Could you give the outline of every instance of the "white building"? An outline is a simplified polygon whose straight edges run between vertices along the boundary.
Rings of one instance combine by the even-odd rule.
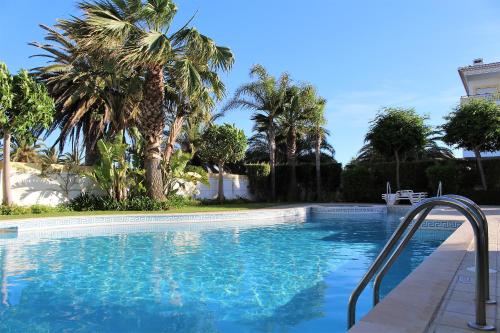
[[[478,58],[473,61],[473,64],[468,66],[459,68],[458,71],[466,92],[466,96],[461,97],[461,104],[472,98],[483,98],[493,100],[500,105],[500,62],[490,63],[484,63],[482,58]],[[500,156],[500,151],[495,153],[485,152],[481,153],[482,156],[489,157]],[[470,151],[463,151],[463,157],[474,157],[474,153]]]

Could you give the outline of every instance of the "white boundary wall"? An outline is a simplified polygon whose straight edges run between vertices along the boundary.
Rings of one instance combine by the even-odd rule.
[[[236,199],[241,198],[248,199],[252,199],[248,189],[249,184],[248,177],[244,175],[224,174],[223,186],[224,190],[224,195],[226,199]],[[208,186],[201,184],[197,186],[199,193],[195,198],[200,199],[216,199],[218,194],[218,174],[209,174],[209,180],[210,186]]]
[[[95,194],[103,193],[97,188],[96,188],[91,180],[85,177],[74,174],[68,174],[67,172],[55,173],[51,173],[46,176],[42,176],[40,166],[35,164],[11,162],[11,175],[10,175],[12,194],[12,200],[15,205],[26,206],[37,204],[52,206],[56,206],[78,196],[84,192]],[[3,198],[3,191],[0,190],[0,198]],[[2,177],[0,177],[0,184],[2,181]],[[4,173],[2,168],[1,173]]]
[[[20,163],[12,162],[11,180],[13,203],[22,206],[27,206],[37,204],[53,206],[66,202],[84,192],[95,194],[103,193],[99,189],[95,187],[92,181],[86,177],[73,175],[68,175],[64,171],[59,175],[53,174],[48,177],[41,176],[40,167],[34,164]],[[240,198],[251,199],[248,189],[248,180],[247,176],[227,174],[224,177],[224,194],[227,199],[235,199]],[[198,188],[199,194],[194,197],[198,199],[214,199],[217,197],[218,181],[218,174],[209,174],[210,187],[199,183]],[[1,189],[1,176],[0,179],[0,201],[3,196]]]

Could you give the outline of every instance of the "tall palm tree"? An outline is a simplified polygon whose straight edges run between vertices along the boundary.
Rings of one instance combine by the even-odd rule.
[[[298,137],[306,134],[308,130],[308,123],[314,115],[316,107],[316,91],[312,86],[307,85],[302,87],[296,86],[290,87],[287,92],[287,102],[285,103],[283,111],[278,118],[279,129],[286,138],[287,154],[287,163],[290,171],[289,194],[289,199],[293,201],[297,199],[297,182],[296,175],[297,153],[297,141]]]
[[[262,65],[255,65],[250,72],[250,76],[256,78],[255,82],[248,83],[243,85],[237,89],[233,97],[223,109],[225,111],[238,108],[250,109],[254,112],[251,118],[255,123],[253,128],[256,133],[265,133],[269,144],[269,156],[271,184],[271,197],[274,202],[276,198],[276,149],[277,123],[277,119],[282,112],[286,102],[287,92],[289,88],[290,80],[288,74],[284,73],[277,79],[270,75]]]
[[[309,133],[313,138],[314,142],[315,160],[316,182],[316,199],[319,200],[321,199],[321,151],[322,145],[325,140],[326,136],[329,136],[329,131],[324,127],[326,123],[325,113],[326,102],[325,98],[317,97],[315,103],[313,111],[309,120],[309,124],[308,129]]]
[[[124,67],[131,68],[141,72],[144,78],[143,93],[137,120],[137,126],[145,141],[145,156],[144,160],[147,192],[153,199],[163,199],[163,184],[160,164],[162,159],[161,144],[163,130],[166,118],[165,109],[165,67],[175,67],[177,74],[184,78],[184,86],[193,88],[185,90],[193,90],[201,79],[194,69],[193,63],[186,54],[195,54],[204,59],[210,59],[211,67],[228,70],[232,63],[226,61],[229,49],[215,44],[213,40],[201,34],[195,29],[184,26],[178,31],[171,33],[171,26],[177,11],[176,5],[170,0],[96,0],[92,2],[80,2],[80,7],[84,12],[83,20],[85,24],[81,29],[85,36],[86,45],[90,50],[110,49]]]
[[[96,161],[97,155],[96,142],[106,134],[112,135],[124,130],[132,119],[140,98],[140,80],[133,72],[120,70],[111,55],[100,52],[96,54],[83,49],[78,40],[78,31],[76,27],[80,21],[61,21],[53,28],[41,25],[46,32],[45,40],[49,43],[32,42],[31,45],[41,49],[45,53],[36,56],[48,57],[51,63],[34,69],[34,73],[45,83],[51,96],[55,99],[57,111],[52,125],[47,132],[47,136],[56,130],[60,130],[57,142],[62,152],[66,141],[70,137],[77,138],[82,134],[85,147],[85,163],[90,166]]]
[[[165,68],[167,77],[166,102],[168,113],[173,118],[169,125],[168,134],[163,157],[165,163],[168,164],[172,155],[176,141],[182,131],[186,119],[192,116],[199,118],[201,114],[210,117],[216,102],[221,100],[225,93],[225,86],[219,76],[215,65],[211,58],[207,58],[206,55],[195,52],[187,52],[186,57],[191,63],[191,69],[190,78],[188,79],[178,71],[178,66],[169,66]],[[234,61],[232,52],[226,52],[219,61],[226,63],[222,68],[228,70]]]

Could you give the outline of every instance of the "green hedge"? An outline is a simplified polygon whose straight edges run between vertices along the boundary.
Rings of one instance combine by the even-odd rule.
[[[247,164],[246,166],[250,192],[259,200],[270,200],[270,180],[269,178],[270,168],[268,164]],[[301,201],[314,201],[316,198],[316,173],[314,164],[299,164],[296,169],[298,193],[298,199]],[[326,163],[321,165],[322,198],[329,201],[333,200],[340,185],[340,177],[342,170],[342,165],[338,163]],[[279,201],[286,201],[288,196],[290,177],[290,171],[288,166],[279,164],[276,168],[276,185],[277,197]]]
[[[488,184],[488,192],[480,189],[480,180],[475,159],[460,159],[437,161],[425,161],[403,162],[400,167],[400,176],[401,188],[427,192],[431,195],[435,195],[439,181],[443,181],[443,193],[454,193],[464,195],[481,204],[500,204],[500,158],[490,158],[482,160]],[[394,192],[396,183],[395,176],[395,163],[383,163],[356,165],[347,165],[342,174],[342,197],[343,201],[360,202],[382,202],[381,195],[386,189],[386,182],[390,181]]]
[[[247,177],[249,178],[249,190],[252,195],[259,201],[265,201],[269,199],[268,197],[270,189],[269,179],[270,169],[270,165],[266,163],[261,163],[257,164],[247,164],[245,165]]]
[[[403,162],[400,167],[400,176],[401,188],[427,192],[431,195],[435,195],[439,181],[442,181],[444,193],[454,193],[464,195],[482,204],[500,204],[500,158],[485,158],[483,164],[489,189],[484,192],[480,187],[480,180],[475,159],[461,159]],[[389,180],[395,192],[395,162],[347,165],[343,171],[340,163],[321,164],[322,182],[322,199],[326,201],[369,202],[382,202],[381,195],[386,189],[386,182]],[[270,169],[268,164],[248,164],[246,168],[251,193],[259,200],[269,200],[270,190],[269,175]],[[300,201],[314,201],[316,197],[315,164],[299,164],[297,168],[298,197]],[[276,169],[277,197],[279,201],[286,201],[289,188],[289,168],[285,165],[278,165]]]
[[[316,201],[316,175],[315,164],[299,164],[296,168],[298,201]],[[342,165],[338,163],[321,164],[321,196],[322,200],[331,201],[335,199],[337,190],[340,186],[340,177],[342,170]],[[276,185],[277,197],[279,201],[286,201],[289,196],[290,168],[286,165],[278,165],[276,168]]]

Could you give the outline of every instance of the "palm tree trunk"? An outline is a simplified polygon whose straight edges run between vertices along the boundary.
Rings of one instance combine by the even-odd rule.
[[[169,164],[171,157],[173,153],[175,143],[182,130],[182,126],[184,121],[184,116],[182,115],[177,115],[169,129],[169,136],[168,136],[163,158],[166,164]]]
[[[481,156],[480,149],[475,147],[474,152],[476,159],[478,168],[480,175],[482,186],[484,190],[487,190],[487,186],[486,179],[482,163],[482,158]]]
[[[218,164],[219,173],[218,176],[218,197],[219,203],[223,203],[225,198],[224,197],[224,185],[223,181],[224,175],[224,163],[220,162]]]
[[[4,137],[3,160],[3,174],[2,172],[3,180],[3,202],[2,200],[3,205],[9,206],[12,205],[12,196],[10,178],[11,171],[10,158],[11,135],[8,130],[4,129]]]
[[[276,160],[275,161],[276,154],[276,140],[275,136],[274,125],[271,120],[271,122],[269,130],[269,138],[270,170],[271,192],[271,199],[274,203],[276,200]]]
[[[163,68],[159,65],[148,70],[143,87],[143,98],[140,104],[140,112],[137,124],[140,131],[146,142],[144,155],[145,159],[144,163],[145,171],[145,182],[148,194],[152,199],[159,200],[164,200],[163,182],[161,170],[161,159],[162,157],[160,145],[165,121],[165,116],[163,108],[164,96],[164,83]]]
[[[149,137],[146,144],[145,149],[146,152],[144,164],[145,170],[145,183],[147,190],[148,195],[153,199],[158,200],[164,200],[164,195],[163,182],[161,170],[161,156],[160,149],[161,137]]]
[[[85,142],[85,162],[84,160],[85,165],[90,166],[91,166],[95,165],[98,159],[98,151],[96,145],[91,141],[89,140]]]
[[[400,159],[399,154],[397,150],[395,150],[394,153],[395,153],[396,167],[396,185],[398,190],[400,190]]]
[[[96,164],[99,158],[99,153],[96,144],[103,136],[103,128],[101,128],[101,121],[92,120],[85,123],[84,134],[85,158],[84,162],[86,166],[91,166]]]
[[[318,134],[316,139],[315,154],[315,159],[316,181],[316,200],[319,201],[321,200],[321,147],[322,139],[321,135]]]
[[[287,139],[287,162],[290,172],[289,195],[288,197],[289,201],[297,201],[297,190],[296,167],[296,144],[297,136],[295,128],[291,128],[288,134]]]

